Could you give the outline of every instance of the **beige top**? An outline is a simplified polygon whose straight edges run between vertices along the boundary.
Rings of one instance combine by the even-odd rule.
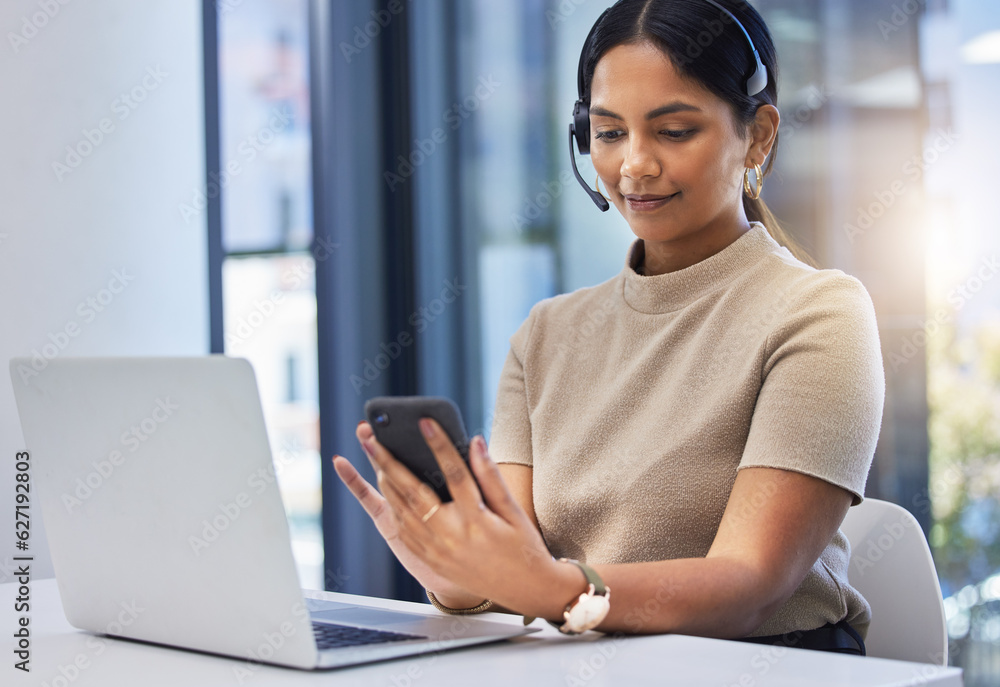
[[[606,564],[706,556],[713,541],[738,470],[753,466],[781,468],[818,477],[852,492],[855,504],[861,502],[880,427],[884,395],[884,374],[874,309],[860,281],[837,270],[817,270],[792,257],[759,223],[721,252],[684,270],[648,277],[634,271],[643,259],[644,243],[634,242],[622,273],[605,283],[537,303],[515,335],[500,380],[490,448],[496,462],[533,466],[533,507],[552,555]],[[870,606],[847,582],[849,544],[839,531],[789,600],[753,633],[754,637],[816,628],[845,618],[864,636],[870,621]]]

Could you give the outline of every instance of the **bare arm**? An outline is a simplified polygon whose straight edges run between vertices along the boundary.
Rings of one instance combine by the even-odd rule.
[[[599,629],[606,632],[650,633],[671,632],[725,638],[743,637],[752,632],[792,595],[838,529],[852,501],[851,493],[817,478],[790,471],[767,468],[749,468],[739,473],[713,545],[706,557],[642,563],[594,566],[612,592],[611,612]],[[497,466],[512,495],[538,528],[532,500],[532,468],[521,465],[506,464]],[[553,590],[554,598],[571,600],[581,589]],[[476,605],[481,599],[452,599],[456,607]]]
[[[714,543],[705,558],[672,560],[649,563],[594,566],[612,591],[611,612],[599,630],[637,633],[673,632],[724,638],[744,637],[754,630],[793,594],[838,529],[852,501],[851,493],[817,478],[790,471],[768,468],[747,468],[738,475]]]

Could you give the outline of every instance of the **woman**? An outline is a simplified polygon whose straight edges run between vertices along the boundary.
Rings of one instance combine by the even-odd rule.
[[[817,270],[793,256],[759,196],[763,164],[774,157],[780,118],[776,106],[776,57],[766,26],[750,5],[730,0],[622,0],[600,18],[583,49],[580,100],[589,107],[590,151],[606,195],[637,235],[621,274],[605,283],[539,302],[514,336],[501,380],[489,453],[481,436],[469,449],[473,478],[433,420],[421,424],[455,499],[443,505],[359,425],[358,437],[377,471],[380,495],[341,457],[333,459],[339,475],[365,508],[398,558],[425,587],[437,607],[458,613],[500,608],[553,621],[566,631],[672,632],[861,653],[871,609],[847,581],[848,545],[838,529],[849,507],[861,501],[881,422],[885,380],[871,299],[858,281],[837,270]],[[764,66],[754,79],[756,52]]]

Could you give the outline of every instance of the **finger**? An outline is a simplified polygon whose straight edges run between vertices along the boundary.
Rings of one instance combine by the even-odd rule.
[[[440,502],[432,492],[433,501],[416,501],[398,488],[384,471],[380,470],[378,474],[378,487],[386,499],[388,508],[394,513],[397,523],[400,529],[406,528],[426,533],[425,523],[423,517],[435,507],[440,507]]]
[[[454,501],[465,509],[480,509],[482,502],[480,492],[465,462],[447,434],[437,422],[430,418],[421,418],[420,428],[426,442],[433,453]]]
[[[407,532],[410,537],[427,535],[431,520],[424,517],[436,507],[440,509],[440,505],[431,505],[426,512],[421,513],[407,507],[396,508],[395,504],[400,504],[406,502],[391,483],[386,480],[379,484],[384,486],[388,504],[396,514],[400,532]],[[437,513],[433,517],[438,518],[443,514]]]
[[[367,441],[375,435],[370,424],[365,421],[360,421],[356,428],[356,436],[361,446],[363,451],[368,459],[374,470],[379,470],[378,466],[366,445]]]
[[[508,522],[522,524],[527,521],[530,525],[530,520],[511,493],[506,484],[495,462],[490,458],[485,440],[480,436],[476,436],[470,446],[470,461],[485,502],[492,511]]]
[[[404,465],[395,459],[393,455],[372,436],[364,444],[372,457],[378,471],[384,474],[384,478],[391,482],[403,500],[402,505],[420,514],[427,512],[431,506],[441,502],[430,486],[420,480]]]
[[[388,514],[386,501],[381,494],[366,481],[352,464],[344,457],[338,455],[333,457],[334,468],[339,477],[363,507],[370,517],[377,523]]]

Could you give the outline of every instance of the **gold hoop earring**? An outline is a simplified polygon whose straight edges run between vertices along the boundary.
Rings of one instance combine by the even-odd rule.
[[[600,188],[600,184],[599,186],[600,178],[598,173],[595,180],[595,187],[598,194],[607,201],[608,200],[601,191]]]
[[[750,169],[746,167],[744,177],[744,189],[746,194],[750,199],[755,200],[759,199],[763,190],[764,184],[764,175],[760,164],[755,164],[754,168],[756,179],[756,188],[751,188],[749,177]]]

